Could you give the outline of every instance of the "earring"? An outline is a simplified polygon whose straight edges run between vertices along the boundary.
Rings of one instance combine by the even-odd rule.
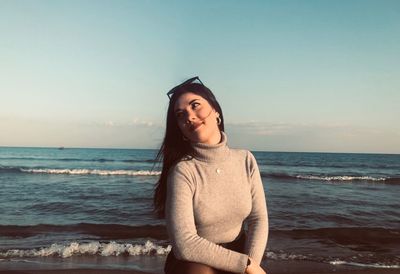
[[[222,121],[222,120],[219,116],[215,119],[217,120],[217,125],[220,125]]]

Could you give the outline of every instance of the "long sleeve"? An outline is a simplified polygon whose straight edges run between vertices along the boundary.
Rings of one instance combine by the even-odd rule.
[[[218,269],[238,273],[244,273],[247,265],[248,255],[227,249],[208,240],[198,235],[195,224],[193,209],[193,197],[195,190],[195,183],[190,173],[181,166],[177,165],[170,171],[167,182],[166,217],[167,230],[172,243],[174,254],[178,259],[201,263],[205,264]],[[254,236],[259,236],[260,230],[256,227]],[[255,255],[259,256],[259,249],[253,251]]]
[[[260,265],[266,246],[268,237],[269,228],[268,227],[268,216],[265,195],[261,178],[259,169],[255,158],[253,154],[249,151],[250,171],[251,190],[252,200],[252,209],[250,214],[247,219],[248,225],[249,226],[248,237],[246,248],[246,253],[252,258]]]

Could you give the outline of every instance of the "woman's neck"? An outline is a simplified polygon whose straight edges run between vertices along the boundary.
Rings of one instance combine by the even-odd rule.
[[[229,148],[227,145],[227,137],[225,133],[221,131],[220,130],[219,136],[220,134],[220,140],[214,144],[198,143],[191,143],[192,147],[194,151],[194,155],[193,156],[197,159],[201,161],[208,162],[216,162],[225,160],[229,155]]]

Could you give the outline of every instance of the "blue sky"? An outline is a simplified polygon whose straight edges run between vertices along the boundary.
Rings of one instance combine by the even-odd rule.
[[[230,146],[254,150],[400,153],[400,1],[323,1],[140,1],[0,1],[0,146],[43,146],[141,148],[158,148],[162,140],[168,99],[165,93],[172,87],[189,77],[197,75],[213,90],[223,109]]]

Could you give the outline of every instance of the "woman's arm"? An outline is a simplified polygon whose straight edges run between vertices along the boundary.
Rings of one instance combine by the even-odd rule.
[[[268,236],[269,229],[268,226],[268,217],[267,208],[264,190],[261,178],[260,173],[256,160],[254,156],[251,152],[248,152],[248,158],[250,170],[251,196],[252,194],[252,209],[250,214],[247,219],[248,224],[249,228],[248,234],[248,238],[246,246],[246,253],[258,264],[260,264],[266,247]]]
[[[172,243],[174,254],[178,259],[202,263],[221,270],[239,273],[244,273],[247,266],[248,255],[227,249],[208,240],[199,236],[196,229],[193,213],[193,197],[195,189],[190,173],[178,164],[170,173],[167,183],[166,220],[168,233]]]

